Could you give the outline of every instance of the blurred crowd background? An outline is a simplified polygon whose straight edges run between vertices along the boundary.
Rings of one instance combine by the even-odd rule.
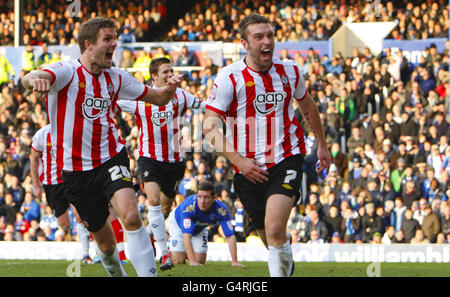
[[[316,175],[315,169],[317,144],[314,135],[303,121],[298,107],[296,113],[304,129],[308,153],[305,157],[304,176],[306,190],[299,204],[292,209],[288,229],[295,242],[322,243],[450,243],[450,184],[449,179],[450,159],[448,110],[449,84],[449,42],[441,52],[431,43],[416,66],[409,63],[401,50],[394,53],[388,48],[378,55],[372,54],[369,48],[353,49],[352,55],[319,56],[312,47],[305,55],[281,52],[280,59],[294,59],[300,66],[310,94],[316,100],[333,160],[329,174]],[[447,1],[378,1],[376,6],[366,1],[234,1],[151,1],[116,1],[81,3],[81,11],[77,17],[70,17],[65,1],[25,1],[23,43],[27,48],[22,57],[22,70],[15,74],[7,58],[0,56],[0,240],[49,241],[77,240],[76,223],[69,235],[59,228],[44,195],[35,198],[32,191],[29,162],[32,137],[37,130],[47,124],[45,102],[35,94],[24,90],[20,78],[28,72],[62,59],[60,51],[49,53],[48,45],[76,45],[79,26],[85,20],[98,15],[110,17],[116,21],[119,39],[122,43],[166,41],[212,41],[239,42],[238,21],[253,10],[266,15],[273,25],[276,41],[326,40],[345,22],[373,22],[396,21],[397,25],[387,38],[400,40],[447,38],[449,21]],[[203,149],[201,125],[204,113],[188,110],[184,119],[182,146],[186,156],[186,173],[180,184],[174,206],[195,191],[200,181],[209,180],[215,184],[218,197],[229,209],[239,242],[252,240],[255,236],[239,198],[235,195],[232,183],[233,169],[226,159]],[[200,66],[199,57],[185,47],[178,53],[166,53],[162,47],[152,52],[128,48],[122,52],[121,68],[146,68],[152,59],[161,55],[169,57],[175,66]],[[131,156],[131,167],[142,217],[146,220],[146,200],[137,172],[136,152],[139,141],[135,120],[130,114],[118,113],[116,119]],[[206,59],[201,70],[186,71],[181,87],[205,101],[208,96],[215,77],[221,67]],[[0,1],[0,45],[13,45],[14,25],[13,1]],[[224,242],[223,234],[218,226],[212,226],[209,241]],[[150,75],[145,71],[132,72],[138,80],[148,83]],[[35,57],[34,49],[42,46],[43,54]],[[234,62],[228,58],[223,65]]]

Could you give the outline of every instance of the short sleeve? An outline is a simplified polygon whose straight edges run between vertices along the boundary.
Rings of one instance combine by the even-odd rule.
[[[215,80],[210,94],[207,100],[206,104],[206,108],[222,115],[224,115],[228,110],[230,105],[233,100],[235,88],[235,79],[232,73],[226,72],[220,72]]]
[[[51,87],[51,91],[57,92],[66,86],[72,79],[74,74],[74,70],[72,65],[66,62],[67,63],[61,62],[57,62],[49,65],[43,69],[42,70],[52,75]]]
[[[307,92],[306,88],[305,81],[302,75],[298,69],[299,69],[298,66],[294,66],[297,70],[295,72],[298,79],[296,79],[296,84],[294,94],[294,99],[298,100],[296,101],[301,101],[306,98]]]
[[[140,82],[133,77],[127,72],[116,68],[115,71],[117,71],[120,76],[122,81],[118,96],[118,99],[127,100],[139,100],[144,97],[148,90],[148,86]]]
[[[137,110],[136,109],[138,102],[129,100],[118,100],[116,103],[119,108],[121,112],[126,112],[133,113]]]
[[[44,142],[42,139],[43,137],[43,129],[39,129],[35,134],[32,139],[32,146],[31,144],[32,149],[40,153],[43,152],[44,148],[43,146]]]

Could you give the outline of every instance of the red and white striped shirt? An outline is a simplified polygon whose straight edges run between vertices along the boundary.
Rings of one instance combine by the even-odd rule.
[[[120,152],[126,142],[119,136],[116,123],[113,118],[115,102],[119,99],[137,100],[145,95],[148,87],[134,79],[130,74],[117,68],[103,69],[99,75],[92,74],[76,59],[68,61],[53,63],[43,70],[49,72],[53,78],[51,88],[47,98],[47,104],[51,130],[52,143],[56,148],[56,160],[58,169],[70,171],[85,171],[90,170],[104,163]]]
[[[173,99],[167,105],[161,106],[152,105],[152,104],[140,101],[119,100],[117,103],[121,111],[128,112],[135,116],[139,131],[139,157],[147,157],[158,161],[174,163],[183,161],[184,156],[181,147],[181,133],[183,117],[188,109],[204,109],[205,103],[191,94],[178,87]]]
[[[301,102],[306,96],[307,92],[304,80],[300,73],[298,65],[293,61],[284,61],[274,58],[270,69],[264,73],[253,70],[242,60],[234,63],[222,69],[215,80],[213,88],[207,102],[206,108],[218,113],[225,117],[227,122],[227,131],[226,136],[236,151],[245,157],[254,159],[266,165],[262,168],[267,170],[289,156],[306,153],[303,130],[294,114],[293,98]],[[234,165],[236,172],[240,171]]]
[[[50,124],[37,131],[33,137],[32,142],[32,149],[41,154],[41,157],[39,161],[38,173],[41,183],[47,185],[54,185],[62,183],[61,170],[57,170],[55,154],[55,150],[52,145],[50,133]]]

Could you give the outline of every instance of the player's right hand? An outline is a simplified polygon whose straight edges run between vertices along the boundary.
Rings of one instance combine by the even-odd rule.
[[[51,84],[50,80],[46,79],[38,78],[31,78],[29,82],[30,85],[32,90],[36,92],[45,93],[49,92],[50,90]]]
[[[33,186],[33,193],[35,197],[41,197],[42,193],[42,188],[39,186]]]
[[[248,158],[244,158],[237,166],[243,175],[253,183],[255,184],[264,182],[268,180],[268,177],[269,173],[261,168],[265,164],[260,163],[253,159]]]

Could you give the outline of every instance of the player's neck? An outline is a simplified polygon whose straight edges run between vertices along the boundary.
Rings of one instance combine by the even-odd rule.
[[[82,55],[79,60],[79,61],[84,68],[90,73],[93,75],[97,76],[101,74],[102,70],[95,62],[95,61],[91,59],[87,56],[86,55]]]
[[[256,64],[249,56],[244,57],[244,61],[247,66],[247,67],[256,72],[259,72],[264,74],[271,68],[272,64],[272,63],[269,65],[268,66]]]

